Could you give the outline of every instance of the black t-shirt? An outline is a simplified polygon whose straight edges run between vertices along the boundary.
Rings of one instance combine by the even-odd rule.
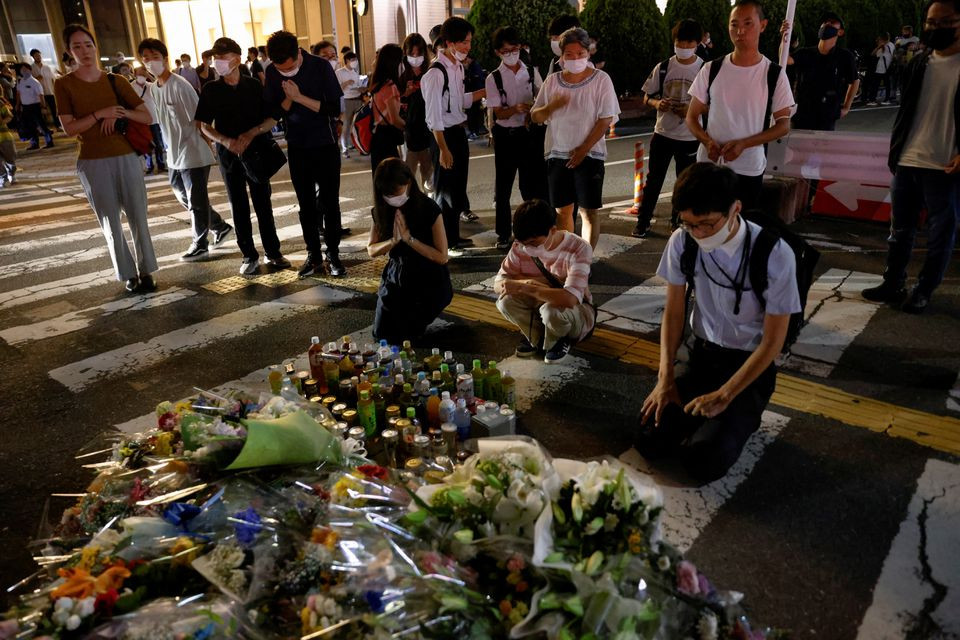
[[[312,55],[301,49],[302,63],[296,74],[290,78],[283,76],[273,63],[267,68],[264,95],[271,116],[277,119],[283,118],[286,125],[288,146],[292,148],[314,148],[327,145],[337,144],[338,139],[336,122],[341,112],[341,100],[343,93],[332,67],[327,60]],[[316,112],[298,103],[293,103],[287,112],[281,106],[286,97],[281,83],[290,79],[297,85],[302,95],[321,102],[320,110]]]
[[[259,60],[254,60],[250,65],[248,69],[252,76],[259,79],[259,74],[265,70]]]
[[[795,96],[797,103],[797,117],[801,120],[812,118],[838,118],[849,85],[857,79],[857,70],[854,56],[849,50],[835,47],[826,55],[820,54],[818,47],[804,47],[793,53],[794,67],[798,82]]]
[[[263,86],[258,80],[241,75],[236,86],[229,85],[221,78],[203,86],[194,119],[200,122],[213,125],[222,134],[229,137],[236,137],[263,122],[267,116],[263,95]]]

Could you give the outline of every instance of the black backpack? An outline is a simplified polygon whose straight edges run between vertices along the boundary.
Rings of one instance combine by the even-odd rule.
[[[772,115],[772,110],[773,98],[782,68],[780,65],[771,61],[767,70],[767,74],[766,79],[768,92],[762,130],[763,132],[770,127],[770,119]],[[710,62],[709,61],[710,69],[708,73],[707,103],[708,107],[710,103],[710,90],[719,73],[727,56],[722,56]],[[706,131],[708,119],[708,112],[703,114],[702,119],[702,126]],[[661,70],[661,92],[662,90],[662,80],[666,73]],[[765,143],[764,148],[765,155],[767,150],[767,146]]]
[[[446,113],[451,113],[451,98],[449,84],[449,76],[443,64],[439,60],[435,60],[428,69],[439,69],[443,77],[443,84],[441,94],[441,98],[445,93],[447,96],[447,102]]]
[[[744,293],[746,274],[749,273],[752,290],[760,305],[764,310],[766,302],[763,295],[769,286],[768,263],[771,253],[778,241],[783,240],[793,250],[796,262],[796,279],[800,300],[801,310],[790,317],[787,335],[781,352],[787,352],[796,339],[805,322],[804,311],[809,290],[814,280],[814,273],[820,254],[801,237],[790,230],[781,220],[767,215],[759,211],[754,210],[743,213],[743,218],[760,226],[761,230],[749,254],[749,266],[744,272],[744,279],[740,284],[740,289],[736,291],[739,305],[739,297]],[[693,291],[695,269],[699,254],[699,246],[690,234],[684,232],[684,247],[681,255],[680,266],[687,282],[687,300]],[[739,313],[738,305],[733,312]]]
[[[493,78],[500,97],[501,107],[506,106],[507,100],[507,96],[504,88],[502,75],[499,68],[496,68],[491,74]],[[522,63],[526,69],[528,73],[532,96],[536,100],[535,79],[533,66]]]

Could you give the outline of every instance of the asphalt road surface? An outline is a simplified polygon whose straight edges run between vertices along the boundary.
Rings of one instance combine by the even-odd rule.
[[[583,458],[613,455],[648,471],[663,484],[668,508],[663,530],[721,587],[743,591],[754,618],[804,639],[960,638],[960,425],[960,268],[953,263],[927,314],[917,317],[862,300],[858,291],[880,280],[886,246],[884,225],[813,217],[794,225],[824,252],[807,311],[811,320],[782,368],[779,392],[736,467],[721,481],[697,488],[669,467],[649,468],[630,446],[642,400],[654,385],[656,373],[631,353],[657,339],[663,287],[653,276],[669,230],[666,195],[651,235],[643,241],[629,237],[633,222],[620,216],[632,194],[634,142],[650,138],[641,124],[609,142],[601,241],[590,282],[605,332],[557,368],[513,357],[516,334],[496,324],[489,285],[503,255],[493,248],[493,152],[481,140],[472,144],[469,199],[481,222],[461,225],[477,247],[450,264],[458,301],[483,302],[477,319],[466,319],[462,304],[440,317],[418,349],[451,348],[461,361],[496,359],[519,380],[520,431],[538,438],[554,455]],[[241,256],[232,240],[205,262],[186,264],[177,260],[189,243],[188,218],[160,175],[147,177],[151,230],[160,264],[158,292],[128,297],[116,283],[100,232],[75,177],[73,144],[59,137],[57,149],[21,154],[20,184],[0,191],[0,401],[0,577],[4,588],[34,571],[27,544],[46,517],[54,521],[71,500],[50,494],[80,492],[92,476],[74,454],[104,429],[136,429],[159,401],[187,397],[194,386],[213,388],[243,378],[262,383],[264,368],[305,353],[310,337],[369,336],[376,296],[364,290],[379,274],[364,252],[372,192],[368,159],[355,157],[343,163],[341,197],[345,224],[355,231],[341,248],[350,278],[297,280],[292,272],[246,280],[237,277]],[[305,254],[287,170],[274,179],[274,204],[284,252],[297,264]],[[842,129],[889,132],[893,108],[851,113]],[[227,217],[229,210],[218,171],[212,171],[210,188],[214,206]],[[635,346],[616,350],[616,337]]]

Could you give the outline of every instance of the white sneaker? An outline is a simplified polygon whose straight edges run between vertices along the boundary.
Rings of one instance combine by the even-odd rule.
[[[259,258],[253,259],[245,258],[242,263],[239,272],[242,275],[247,276],[255,274],[259,268]]]

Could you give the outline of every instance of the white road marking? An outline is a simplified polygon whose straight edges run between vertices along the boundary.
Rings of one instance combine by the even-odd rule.
[[[894,539],[873,593],[873,600],[859,627],[857,640],[899,640],[903,638],[960,638],[960,546],[957,542],[957,533],[960,529],[960,465],[930,458],[918,482],[916,491],[908,507],[907,515]]]
[[[790,354],[781,360],[781,367],[821,377],[829,376],[845,351],[862,331],[878,309],[879,305],[865,301],[860,294],[866,288],[878,285],[883,279],[878,275],[835,269],[830,269],[814,282],[809,292],[805,311],[807,323],[790,349]]]
[[[0,331],[0,338],[12,346],[67,334],[88,328],[93,323],[121,311],[137,311],[153,309],[180,301],[196,295],[195,291],[173,287],[165,290],[112,301],[93,307],[68,312],[58,317],[30,324],[13,327]]]
[[[948,410],[960,412],[960,375],[950,391],[946,402]]]
[[[352,298],[358,294],[320,285],[288,296],[233,312],[201,322],[155,337],[148,341],[128,345],[57,368],[49,372],[50,377],[75,392],[80,392],[93,384],[135,372],[198,348],[206,347],[219,341],[245,336],[259,329],[300,314],[316,311],[318,306],[324,306]]]
[[[603,324],[617,328],[642,333],[650,333],[659,330],[666,299],[666,283],[660,278],[656,276],[610,300],[599,307],[598,321]]]
[[[682,552],[687,552],[705,528],[751,472],[769,444],[777,438],[789,421],[788,417],[769,411],[764,411],[761,428],[749,438],[738,460],[723,478],[700,487],[678,487],[659,482],[664,498],[664,509],[662,519],[663,536]],[[632,448],[619,457],[621,461],[657,479],[654,473],[636,449]]]

